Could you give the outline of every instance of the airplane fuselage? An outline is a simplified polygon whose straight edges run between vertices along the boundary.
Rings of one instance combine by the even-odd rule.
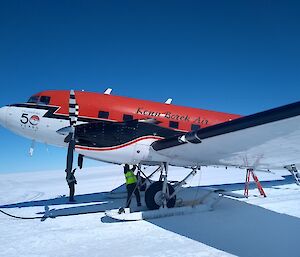
[[[205,110],[174,105],[105,94],[76,91],[76,99],[79,106],[78,127],[77,131],[78,137],[75,150],[86,157],[107,162],[118,163],[132,163],[166,161],[173,165],[185,166],[184,162],[179,164],[174,160],[168,160],[151,151],[151,144],[155,141],[169,136],[180,135],[189,131],[195,130],[239,118],[239,115]],[[61,129],[69,126],[69,90],[52,90],[39,93],[31,97],[27,103],[9,105],[0,109],[0,119],[1,125],[17,134],[35,141],[57,146],[67,146],[64,135],[57,132]],[[141,123],[133,123],[138,120],[145,120]],[[92,124],[81,128],[81,124]],[[149,123],[152,119],[156,124]]]

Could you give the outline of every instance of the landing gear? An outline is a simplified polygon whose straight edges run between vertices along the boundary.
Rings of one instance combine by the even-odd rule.
[[[180,191],[182,187],[190,177],[196,175],[198,167],[192,168],[192,170],[184,179],[173,186],[168,181],[168,164],[163,162],[160,166],[161,175],[160,173],[160,180],[151,184],[148,188],[145,193],[145,199],[146,205],[148,209],[153,210],[161,208],[173,208],[176,203],[176,194]]]
[[[145,193],[145,199],[146,205],[149,210],[153,210],[161,208],[159,207],[166,208],[171,208],[175,206],[176,202],[176,196],[175,191],[172,185],[168,182],[167,178],[168,174],[168,164],[166,163],[162,163],[159,168],[160,172],[160,177],[159,181],[152,183],[148,188]]]
[[[163,162],[155,172],[150,175],[151,176],[158,171],[161,172],[159,181],[150,184],[145,193],[145,197],[146,207],[135,209],[126,208],[120,211],[116,209],[106,211],[105,215],[116,220],[128,221],[145,220],[172,216],[213,210],[217,202],[219,202],[224,193],[217,190],[205,189],[197,190],[197,195],[192,199],[181,199],[181,201],[176,201],[176,194],[184,187],[182,187],[190,177],[195,175],[200,167],[193,167],[191,172],[181,181],[174,184],[167,179],[168,171],[168,164]],[[145,179],[149,181],[149,176]]]
[[[171,196],[174,192],[175,191],[173,187],[169,182],[167,185],[166,195],[163,192],[164,181],[157,181],[150,185],[148,189],[146,190],[145,195],[145,200],[147,208],[151,210],[159,209],[163,205],[165,198],[166,200],[166,206],[167,208],[171,208],[175,206],[176,200],[176,195],[174,195],[171,199],[167,196]]]

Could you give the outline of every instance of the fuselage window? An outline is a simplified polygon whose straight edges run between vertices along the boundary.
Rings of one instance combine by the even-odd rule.
[[[123,121],[128,121],[133,120],[133,115],[124,114],[123,117]]]
[[[174,121],[169,121],[169,127],[178,129],[179,123]]]
[[[37,103],[39,99],[39,96],[31,96],[27,102],[30,103]]]
[[[50,102],[50,97],[48,96],[41,96],[39,102],[41,104],[48,105]]]
[[[191,125],[191,130],[194,131],[200,129],[200,125],[194,124]]]
[[[103,111],[99,111],[98,116],[98,118],[108,119],[109,115],[109,112]]]

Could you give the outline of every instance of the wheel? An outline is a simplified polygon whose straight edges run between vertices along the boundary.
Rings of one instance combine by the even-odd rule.
[[[158,181],[156,182],[155,182],[149,186],[145,193],[145,200],[147,208],[151,210],[158,209],[162,204],[162,195],[163,181]],[[176,194],[175,196],[167,201],[167,207],[170,208],[174,207],[176,202]],[[174,194],[174,190],[173,186],[168,183],[167,186],[168,186],[169,194],[170,195]]]

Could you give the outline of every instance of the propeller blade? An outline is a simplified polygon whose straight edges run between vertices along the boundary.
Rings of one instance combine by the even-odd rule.
[[[75,144],[75,140],[72,139],[69,143],[68,146],[67,158],[66,167],[66,172],[68,173],[72,171],[73,165],[73,160]]]
[[[74,90],[72,90],[70,91],[69,106],[69,111],[70,125],[72,126],[76,125],[76,124],[78,117],[79,111],[79,107],[77,103],[76,102],[75,94]]]
[[[69,135],[65,138],[65,142],[68,142],[68,148],[66,166],[66,172],[68,173],[72,172],[75,144],[75,126],[77,122],[79,111],[79,107],[76,102],[76,99],[74,90],[70,90],[69,106],[69,110],[70,128],[66,129],[59,132],[65,132],[69,129]]]

